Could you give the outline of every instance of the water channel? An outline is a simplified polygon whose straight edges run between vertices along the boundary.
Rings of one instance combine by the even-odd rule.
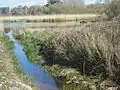
[[[13,37],[12,32],[13,31],[9,29],[11,28],[6,27],[8,28],[4,28],[4,32],[5,31],[7,36],[8,36],[11,41],[13,41],[14,45],[14,48],[12,50],[13,53],[15,54],[16,58],[18,61],[20,65],[20,66],[26,74],[27,75],[31,77],[32,77],[32,83],[36,84],[37,86],[38,84],[39,90],[58,90],[57,86],[56,85],[55,81],[51,76],[38,66],[30,62],[30,61],[27,57],[25,51],[24,53],[23,46]],[[11,24],[9,23],[4,23],[7,24]]]

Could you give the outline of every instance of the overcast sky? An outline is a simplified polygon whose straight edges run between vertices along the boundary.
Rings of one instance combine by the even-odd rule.
[[[19,4],[24,5],[30,5],[39,4],[43,5],[47,3],[47,0],[1,0],[0,2],[0,6],[10,6],[8,7],[19,5]],[[87,4],[91,3],[95,3],[93,2],[97,0],[87,0],[85,1]]]

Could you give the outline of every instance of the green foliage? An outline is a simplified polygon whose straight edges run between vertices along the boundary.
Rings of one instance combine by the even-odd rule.
[[[3,38],[4,36],[4,35],[3,31],[0,31],[0,38]]]
[[[79,5],[75,5],[63,4],[58,3],[48,6],[49,9],[52,14],[62,14],[60,13],[69,14],[76,14],[89,13],[94,13],[94,10],[90,8],[87,8]]]
[[[4,44],[5,50],[7,52],[2,52],[4,53],[9,52],[10,56],[11,56],[10,59],[12,59],[11,64],[13,64],[14,69],[16,74],[17,75],[21,78],[19,79],[23,79],[21,80],[25,82],[23,83],[27,83],[31,81],[31,77],[26,76],[24,71],[23,70],[20,66],[19,62],[17,61],[16,56],[11,52],[12,48],[13,50],[14,44],[11,40],[10,42],[9,39],[6,35],[5,37],[5,33],[2,31],[0,31],[0,42],[2,42],[3,46]]]
[[[22,15],[20,16],[24,15],[28,15],[28,7],[26,6],[23,7],[20,5],[14,8],[12,8],[10,13],[12,14],[10,15]]]
[[[20,5],[11,9],[11,15],[21,16],[28,15],[38,15],[42,14],[41,6],[30,6],[32,7],[22,6]],[[46,10],[47,9],[42,9],[45,10]],[[47,11],[45,11],[45,12],[46,12]]]
[[[51,13],[49,8],[47,6],[43,6],[41,9],[41,11],[45,14],[50,14]]]
[[[8,37],[7,37],[3,34],[4,35],[0,36],[0,40],[4,41],[4,44],[8,50],[10,50],[14,47],[13,43],[14,44],[12,41],[8,41]]]
[[[67,4],[57,3],[53,3],[55,4],[50,4],[43,6],[38,6],[40,5],[34,6],[36,5],[29,7],[25,6],[21,6],[15,7],[11,9],[11,15],[22,15],[20,16],[25,15],[34,15],[49,14],[76,14],[91,13],[97,13],[95,12],[99,13],[103,13],[102,12],[104,9],[104,5],[105,7],[104,3],[102,6],[102,4],[88,5],[85,6],[81,5],[75,5]]]
[[[31,6],[29,9],[29,14],[32,15],[38,15],[42,14],[41,10],[41,6]]]
[[[93,10],[94,10],[94,12],[99,14],[103,14],[107,6],[107,4],[93,4],[91,5],[87,5],[87,8],[89,8]]]
[[[7,50],[12,50],[14,46],[14,43],[11,41],[9,41],[8,37],[5,36],[3,32],[4,31],[0,31],[0,34],[3,34],[1,35],[0,36],[0,39],[4,45]],[[22,74],[20,73],[24,73],[22,69],[20,68],[19,64],[16,59],[16,57],[12,54],[13,63],[15,67],[15,70],[18,72],[16,73]]]
[[[120,6],[120,0],[114,0],[109,4],[108,5],[106,9],[105,8],[105,13],[108,17],[108,19],[112,19],[114,17],[118,16],[120,13],[120,8],[119,10]]]
[[[18,31],[14,32],[16,33],[20,33],[18,35],[16,34],[13,35],[17,38],[15,39],[17,39],[23,42],[21,43],[25,45],[24,49],[27,53],[27,55],[30,60],[35,62],[36,63],[40,64],[42,62],[43,58],[43,56],[40,56],[44,54],[45,54],[46,50],[52,47],[50,43],[49,34],[45,33],[40,33],[40,34],[36,32],[35,31],[33,36],[33,33],[26,34],[29,32],[21,32],[21,33]],[[38,37],[40,38],[37,38]]]

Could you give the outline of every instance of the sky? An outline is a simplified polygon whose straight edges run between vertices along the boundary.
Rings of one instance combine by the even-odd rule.
[[[43,5],[47,3],[47,0],[1,0],[0,3],[0,7],[5,6],[14,7],[12,6],[23,5],[29,5],[27,6],[36,4],[39,5],[39,4]],[[97,0],[95,0],[86,0],[85,2],[86,4],[95,3],[93,2]]]

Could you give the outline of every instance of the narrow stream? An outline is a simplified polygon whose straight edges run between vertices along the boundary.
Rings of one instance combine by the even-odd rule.
[[[19,62],[20,66],[24,71],[27,75],[33,78],[32,82],[38,85],[39,89],[40,90],[58,90],[58,89],[54,80],[50,75],[44,72],[44,70],[43,70],[38,66],[30,62],[27,57],[25,52],[23,50],[23,46],[16,40],[15,39],[12,34],[12,31],[8,32],[6,34],[9,38],[10,40],[14,42],[14,47],[12,51],[16,56],[16,57]],[[3,29],[6,30],[8,29]]]

